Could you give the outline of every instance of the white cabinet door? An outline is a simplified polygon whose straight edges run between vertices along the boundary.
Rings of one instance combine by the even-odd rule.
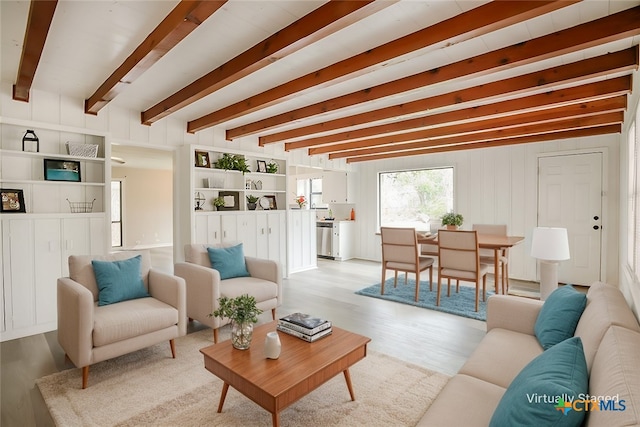
[[[283,271],[286,271],[286,245],[286,222],[285,211],[279,212],[271,212],[267,214],[268,218],[268,225],[267,229],[269,250],[268,259],[279,261],[283,267]]]
[[[258,252],[258,243],[256,239],[257,219],[256,214],[250,213],[246,214],[237,214],[237,240],[243,243],[243,251],[246,256],[256,257]]]
[[[229,243],[238,242],[237,219],[236,214],[225,214],[220,216],[221,230],[221,243]]]
[[[89,222],[88,218],[64,218],[62,221],[62,276],[68,276],[69,272],[68,267],[68,255],[91,255],[91,243]]]
[[[8,331],[27,327],[35,324],[35,270],[33,248],[33,220],[5,220],[3,227],[3,238],[4,274],[3,278],[5,290],[5,309],[6,327]]]
[[[270,246],[268,230],[268,213],[256,213],[256,257],[263,259],[268,259]]]
[[[34,236],[33,261],[35,268],[35,294],[36,324],[41,324],[49,322],[57,322],[57,278],[63,277],[62,265],[67,262],[66,256],[63,261],[61,250],[61,223],[59,219],[39,219],[34,221]]]
[[[344,172],[325,172],[323,175],[322,187],[323,203],[345,203],[349,202],[347,191],[347,174]]]

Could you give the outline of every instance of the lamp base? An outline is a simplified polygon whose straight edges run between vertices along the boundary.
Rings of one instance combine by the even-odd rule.
[[[558,287],[558,264],[560,263],[554,261],[540,260],[540,300],[545,301],[551,293]]]

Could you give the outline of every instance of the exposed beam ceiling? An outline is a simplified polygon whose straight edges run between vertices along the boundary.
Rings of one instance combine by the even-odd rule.
[[[28,102],[30,95],[30,91],[46,40],[57,5],[57,0],[43,0],[39,1],[32,1],[30,5],[28,19],[24,39],[23,49],[16,81],[13,87],[13,99],[21,101]]]
[[[383,2],[342,0],[331,0],[331,1],[266,39],[162,101],[142,113],[142,124],[150,124],[240,79],[311,44],[393,4],[396,0]]]
[[[23,1],[2,3],[2,80],[15,80],[14,98],[26,101],[35,89],[83,100],[86,114],[100,115],[107,109],[110,119],[123,123],[139,113],[142,124],[151,125],[171,117],[170,131],[183,124],[187,133],[199,132],[200,143],[252,145],[268,154],[302,150],[305,154],[351,163],[396,157],[517,144],[619,132],[634,75],[638,73],[640,34],[640,0],[451,1],[429,0],[313,0],[303,1],[149,0],[145,2],[67,2]],[[131,135],[144,135],[146,131],[131,127]]]
[[[201,0],[197,1],[187,0],[182,0],[133,52],[100,86],[85,102],[85,114],[95,114],[129,85],[173,48],[216,11],[225,4],[227,0]]]
[[[336,84],[380,68],[411,54],[416,55],[425,48],[442,43],[452,44],[502,28],[571,4],[571,1],[511,1],[507,7],[499,2],[491,2],[424,29],[413,33],[306,75],[197,119],[188,122],[188,132],[195,132],[285,101],[308,91]]]

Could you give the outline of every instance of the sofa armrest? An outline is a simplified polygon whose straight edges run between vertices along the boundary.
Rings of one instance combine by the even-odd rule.
[[[496,328],[501,328],[531,335],[535,335],[534,326],[543,303],[542,301],[519,297],[506,295],[493,295],[488,299],[487,306],[487,331]]]
[[[165,273],[153,268],[149,269],[149,294],[154,298],[176,308],[179,314],[178,323],[178,327],[180,336],[186,335],[187,320],[186,307],[186,286],[183,278]]]
[[[276,261],[251,257],[245,257],[246,266],[251,276],[276,283],[278,287],[277,298],[279,307],[282,303],[282,271],[281,264]]]
[[[67,277],[66,277],[57,279],[57,337],[59,343],[71,361],[78,367],[83,367],[91,364],[92,351],[93,345],[92,336],[94,321],[94,301],[93,294],[81,284]]]
[[[209,317],[208,315],[218,307],[218,300],[220,297],[220,275],[218,271],[212,268],[188,262],[176,263],[174,266],[174,274],[184,279],[186,283],[187,309],[187,316],[211,327],[214,329],[222,325],[220,318]]]

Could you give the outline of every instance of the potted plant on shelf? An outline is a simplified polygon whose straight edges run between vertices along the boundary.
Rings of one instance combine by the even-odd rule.
[[[247,203],[247,208],[250,210],[255,210],[257,206],[257,201],[260,199],[257,197],[252,195],[248,195],[247,197],[246,195]]]
[[[249,168],[244,157],[245,156],[231,154],[227,153],[223,153],[222,157],[213,163],[214,168],[226,170],[236,170],[245,173],[250,172]]]
[[[298,196],[294,199],[297,204],[298,204],[299,208],[300,209],[304,208],[304,207],[306,204],[306,199],[304,195],[299,195],[301,196]]]
[[[219,209],[225,206],[224,198],[219,196],[219,197],[214,198],[212,201],[212,203],[216,210],[221,210]]]
[[[266,169],[267,173],[269,173],[274,174],[278,172],[278,165],[275,161],[271,160],[268,164],[267,162]]]
[[[219,308],[209,315],[213,317],[227,318],[231,320],[231,338],[233,347],[237,349],[244,350],[248,349],[251,343],[254,324],[258,321],[257,316],[263,312],[261,309],[257,308],[255,297],[245,294],[234,298],[222,297],[218,299]]]
[[[456,229],[460,227],[463,223],[463,215],[456,213],[452,212],[447,213],[442,217],[441,221],[443,226],[446,226],[447,229]]]

